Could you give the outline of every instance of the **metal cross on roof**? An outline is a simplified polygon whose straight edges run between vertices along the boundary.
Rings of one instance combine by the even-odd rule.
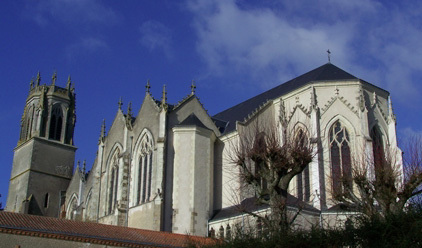
[[[328,57],[328,61],[330,64],[331,60],[330,62],[330,57],[331,53],[329,49],[327,51]]]
[[[121,111],[121,107],[123,104],[121,96],[118,103],[118,107]]]
[[[52,85],[55,85],[55,83],[57,79],[57,73],[55,70],[52,77]]]
[[[196,81],[192,80],[191,85],[191,94],[195,94],[195,88],[196,90],[195,82]]]
[[[147,83],[146,87],[145,85],[146,91],[148,93],[150,93],[150,87],[151,89],[150,85],[150,81],[148,78]]]

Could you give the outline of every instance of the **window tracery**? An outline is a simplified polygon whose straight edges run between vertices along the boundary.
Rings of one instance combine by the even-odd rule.
[[[384,145],[383,141],[382,134],[378,126],[377,125],[373,127],[371,131],[370,136],[372,140],[373,154],[373,162],[375,170],[375,176],[377,175],[378,170],[383,169],[385,168],[386,164]]]
[[[61,140],[61,136],[63,120],[63,114],[61,108],[59,104],[55,104],[57,105],[54,105],[52,110],[50,124],[49,134],[49,138],[55,140],[59,141]]]
[[[306,201],[306,202],[310,201],[310,174],[309,165],[305,167],[305,168],[301,173],[296,176],[297,178],[297,190],[298,194],[297,195],[299,200]],[[309,142],[307,136],[303,130],[304,129],[299,129],[296,135],[296,139],[298,140],[300,146],[302,146],[306,145],[305,142]]]
[[[119,168],[119,162],[118,164],[119,159],[118,157],[119,153],[119,149],[116,149],[116,150],[112,158],[109,175],[109,184],[108,209],[108,213],[111,214],[114,210],[117,204],[117,192],[118,188]]]
[[[345,127],[340,121],[336,121],[331,128],[329,133],[331,162],[332,184],[333,194],[340,194],[344,192],[345,186],[350,186],[352,183],[351,156],[350,143],[350,138],[349,133]]]
[[[139,146],[139,153],[137,168],[137,176],[136,200],[135,204],[141,204],[147,202],[151,200],[151,193],[152,173],[153,147],[153,142],[151,134],[145,131],[141,138]]]

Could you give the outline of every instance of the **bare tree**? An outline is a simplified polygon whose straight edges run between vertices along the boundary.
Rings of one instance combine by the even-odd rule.
[[[343,178],[342,183],[342,190],[333,194],[334,199],[369,216],[376,216],[385,217],[386,215],[399,213],[404,210],[409,199],[422,192],[418,188],[422,183],[422,141],[421,137],[413,137],[407,141],[404,147],[404,157],[399,151],[393,150],[386,150],[376,145],[373,146],[373,153],[371,156],[363,157],[354,161],[352,181]]]
[[[235,166],[239,168],[241,181],[254,192],[257,200],[257,204],[268,204],[271,210],[269,217],[264,217],[242,208],[242,211],[259,218],[268,228],[275,230],[287,230],[292,223],[287,217],[286,205],[289,185],[292,179],[303,171],[313,159],[313,151],[311,145],[303,131],[296,134],[289,134],[285,132],[281,135],[277,126],[268,121],[263,123],[256,120],[250,126],[240,129],[238,143],[234,145],[230,160]]]

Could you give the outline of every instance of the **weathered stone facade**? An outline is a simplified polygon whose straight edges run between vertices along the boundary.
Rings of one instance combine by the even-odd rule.
[[[6,210],[9,211],[57,217],[64,202],[65,193],[71,179],[74,166],[74,159],[76,148],[73,144],[73,132],[75,124],[75,96],[69,76],[66,89],[55,85],[56,74],[53,75],[51,86],[40,85],[41,78],[39,73],[35,82],[31,80],[30,89],[21,123],[21,132],[17,147],[15,149]]]
[[[387,91],[361,80],[329,63],[213,116],[209,115],[196,96],[192,85],[192,92],[175,105],[167,103],[165,87],[160,101],[150,94],[148,85],[142,105],[136,117],[131,111],[130,105],[125,114],[120,107],[107,134],[104,123],[100,136],[97,156],[90,173],[78,166],[67,189],[65,207],[66,217],[101,223],[205,236],[211,228],[216,231],[244,222],[245,218],[238,214],[225,215],[227,209],[232,208],[235,203],[234,199],[240,195],[241,182],[238,172],[230,162],[229,156],[233,151],[233,144],[239,139],[239,130],[251,128],[255,119],[270,120],[275,123],[281,135],[301,131],[311,140],[316,155],[309,167],[292,181],[288,191],[297,201],[306,204],[307,208],[298,219],[297,225],[305,228],[311,224],[318,225],[320,220],[332,214],[331,208],[336,204],[332,199],[331,194],[338,183],[335,170],[342,172],[347,163],[346,159],[359,154],[371,155],[375,133],[384,147],[399,152],[396,141],[395,118],[392,109],[390,95]],[[23,160],[33,149],[23,150],[25,144],[18,146],[14,155]],[[14,182],[16,168],[12,173],[11,189],[17,192],[21,190]],[[7,209],[17,211],[9,198]],[[263,213],[270,214],[266,209],[259,209]],[[26,184],[18,184],[24,189]],[[28,180],[22,176],[21,181]]]

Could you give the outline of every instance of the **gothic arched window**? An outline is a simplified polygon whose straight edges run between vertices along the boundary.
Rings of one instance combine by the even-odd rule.
[[[371,131],[370,135],[372,140],[373,152],[373,160],[375,171],[375,175],[377,175],[378,170],[383,169],[385,168],[386,162],[382,134],[378,126],[374,126]]]
[[[112,213],[116,206],[117,202],[118,179],[119,175],[118,158],[119,150],[117,149],[114,154],[112,159],[110,172],[109,173],[109,186],[108,193],[109,191],[108,200],[108,214]]]
[[[62,128],[63,120],[63,114],[60,105],[56,104],[57,105],[54,105],[52,110],[50,123],[49,136],[50,139],[56,140],[60,141],[61,139]]]
[[[306,202],[310,201],[310,174],[309,165],[307,165],[301,173],[300,173],[296,176],[297,180],[297,195],[299,200],[306,201]],[[308,139],[306,135],[302,129],[299,129],[296,135],[297,143],[298,141],[300,146],[306,146],[306,142],[308,142]]]
[[[231,240],[232,235],[231,234],[231,228],[229,224],[227,224],[226,229],[226,238],[227,240]]]
[[[73,194],[71,198],[71,199],[68,204],[67,209],[66,215],[68,219],[75,219],[75,213],[78,206],[78,196],[77,198],[76,194]]]
[[[153,149],[153,143],[152,138],[149,132],[146,132],[142,135],[139,147],[140,151],[139,150],[139,155],[137,167],[137,177],[136,200],[135,204],[139,204],[150,201],[151,195],[152,171]]]
[[[91,214],[92,208],[92,203],[91,198],[92,194],[92,190],[91,188],[86,198],[85,202],[84,219],[85,220],[91,220],[91,218],[90,218],[93,214],[92,212]]]
[[[25,111],[22,122],[21,127],[20,141],[21,140],[23,141],[29,139],[32,135],[32,130],[34,115],[34,107],[30,106]]]
[[[219,238],[224,239],[224,227],[221,225],[219,229]]]
[[[333,194],[337,195],[342,193],[345,186],[351,188],[352,182],[351,157],[350,141],[350,137],[348,131],[342,124],[338,121],[333,124],[330,130],[329,136],[330,144],[331,167],[332,179]]]

